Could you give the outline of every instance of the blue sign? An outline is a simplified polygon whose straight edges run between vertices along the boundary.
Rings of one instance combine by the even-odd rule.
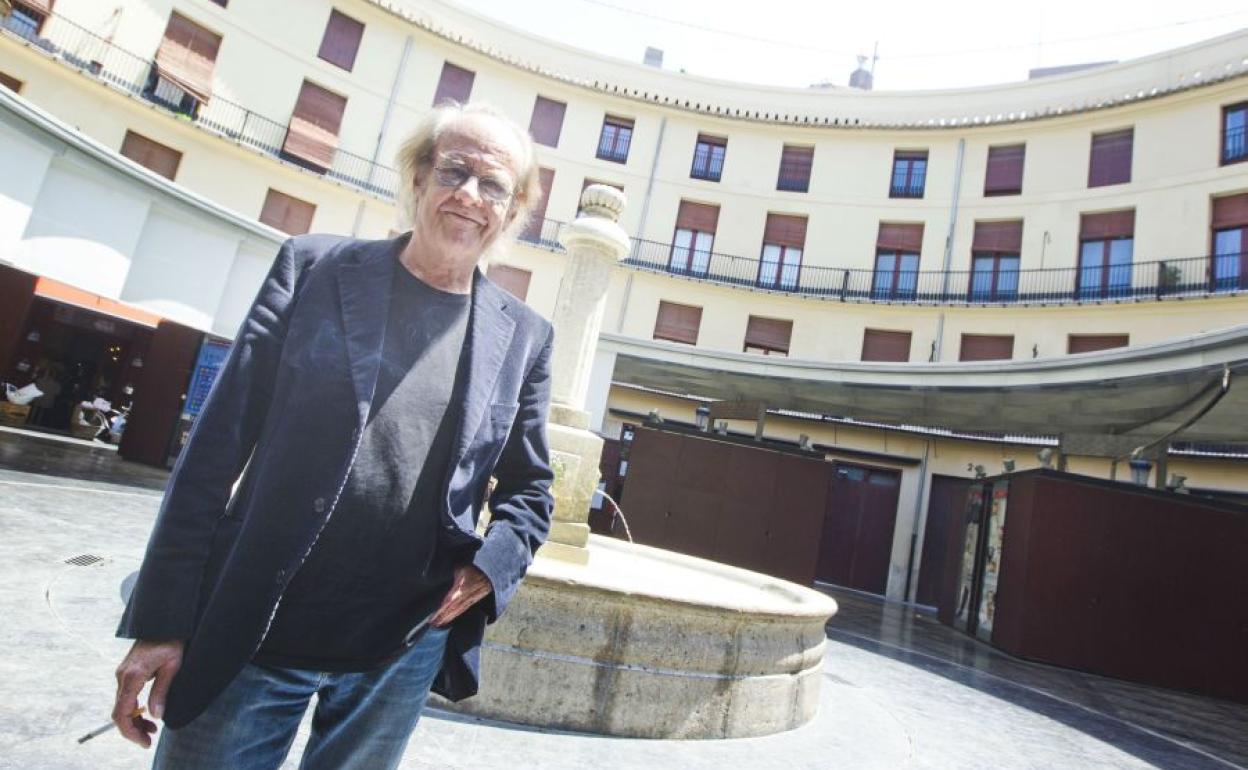
[[[207,338],[201,347],[187,394],[183,415],[183,419],[193,419],[198,416],[227,357],[231,346],[229,341]]]

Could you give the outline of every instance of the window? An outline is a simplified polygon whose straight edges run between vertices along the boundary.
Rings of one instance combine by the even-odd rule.
[[[1128,345],[1129,336],[1125,334],[1069,334],[1068,339],[1068,353],[1073,354],[1125,347]]]
[[[16,93],[20,93],[23,86],[23,83],[19,80],[0,71],[0,86],[7,88]]]
[[[175,12],[171,14],[162,40],[156,54],[155,63],[144,91],[146,97],[176,111],[195,117],[200,104],[209,100],[212,89],[213,72],[222,37],[213,33]]]
[[[632,119],[614,117],[609,115],[604,120],[600,136],[596,157],[601,159],[619,163],[626,163],[628,156],[634,124]]]
[[[487,270],[487,278],[523,302],[526,298],[532,275],[530,271],[498,263],[492,263]]]
[[[911,343],[911,331],[896,331],[872,329],[866,329],[864,333],[864,339],[861,357],[861,361],[902,362],[909,362]]]
[[[330,15],[318,54],[320,58],[348,71],[352,70],[359,49],[364,28],[364,24],[334,9]]]
[[[696,142],[691,173],[691,177],[716,182],[720,181],[726,152],[726,139],[699,134]]]
[[[793,324],[792,320],[784,320],[760,317],[751,315],[748,319],[747,328],[744,344],[744,352],[755,353],[766,355],[788,355]]]
[[[1081,215],[1079,270],[1077,274],[1077,296],[1082,299],[1097,299],[1130,296],[1132,288],[1132,267],[1134,210]]]
[[[789,145],[784,145],[780,165],[777,190],[800,192],[807,192],[812,169],[814,148]]]
[[[893,165],[889,196],[891,198],[920,198],[924,196],[926,172],[929,154],[925,151],[895,151]]]
[[[8,16],[3,18],[3,27],[23,38],[33,40],[39,37],[43,26],[50,12],[51,0],[31,0],[27,2],[20,0],[13,0],[11,11]]]
[[[121,154],[137,163],[170,180],[174,179],[182,157],[182,153],[132,131],[127,130],[121,148]]]
[[[1017,195],[1021,193],[1025,155],[1025,144],[990,147],[988,152],[984,191],[985,196]]]
[[[210,1],[224,8],[228,6],[228,0],[212,0]]]
[[[1103,186],[1130,182],[1133,150],[1133,128],[1120,131],[1092,135],[1088,183],[1089,187]]]
[[[529,129],[534,141],[538,143],[552,147],[557,147],[567,104],[538,96],[532,114]]]
[[[970,279],[969,302],[1003,302],[1017,299],[1022,230],[1022,220],[1000,222],[976,222],[972,247],[972,269]]]
[[[434,107],[449,102],[465,104],[469,101],[475,77],[474,72],[448,62],[444,63],[433,102]]]
[[[702,313],[701,307],[687,305],[664,301],[660,301],[653,335],[653,339],[696,345]]]
[[[338,140],[338,135],[347,102],[346,98],[305,80],[302,85],[288,128],[282,151],[290,160],[323,171],[332,167]]]
[[[759,286],[793,291],[798,287],[801,263],[807,227],[807,217],[768,213],[763,239],[762,252],[757,279]]]
[[[304,234],[310,231],[313,216],[316,208],[314,204],[277,191],[270,188],[267,193],[259,219],[263,223],[269,225],[290,235]]]
[[[718,206],[696,203],[682,200],[678,212],[676,228],[669,260],[669,271],[697,275],[706,275],[709,270],[719,211]]]
[[[1248,289],[1248,194],[1241,194],[1213,199],[1213,253],[1211,269],[1212,289],[1218,291]]]
[[[625,191],[623,185],[607,181],[584,178],[581,190],[582,196],[578,196],[576,216],[580,216],[583,210],[581,199],[585,190],[590,186],[595,184],[613,187],[621,192]]]
[[[1248,141],[1246,141],[1246,129],[1248,129],[1248,101],[1223,108],[1223,124],[1221,140],[1221,163],[1225,164],[1241,162],[1248,159]]]
[[[914,300],[917,294],[919,260],[923,235],[924,224],[900,224],[880,223],[877,239],[875,267],[872,282],[872,298],[886,300]]]
[[[1013,357],[1013,345],[1014,339],[1012,335],[994,335],[962,334],[961,339],[959,361],[1008,360]]]
[[[539,168],[539,180],[541,192],[539,199],[524,230],[520,235],[521,239],[536,243],[540,243],[543,239],[546,211],[553,182],[554,170],[547,168]]]

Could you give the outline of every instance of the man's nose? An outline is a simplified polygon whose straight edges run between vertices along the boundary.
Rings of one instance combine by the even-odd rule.
[[[479,180],[476,175],[472,175],[456,188],[455,193],[456,197],[462,197],[471,202],[478,203],[482,200],[479,187]]]

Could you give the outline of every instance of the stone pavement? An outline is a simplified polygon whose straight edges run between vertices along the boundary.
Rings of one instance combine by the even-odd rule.
[[[428,712],[414,738],[403,768],[596,768],[1005,768],[1248,768],[1248,707],[1021,662],[954,633],[910,609],[836,591],[842,610],[830,624],[820,713],[810,724],[782,735],[722,741],[649,741],[557,732],[487,722],[438,711]],[[122,462],[111,451],[0,430],[0,744],[0,768],[144,768],[150,756],[111,733],[79,746],[74,738],[108,719],[113,688],[112,671],[128,644],[111,636],[121,607],[121,584],[137,567],[159,500],[161,472]]]

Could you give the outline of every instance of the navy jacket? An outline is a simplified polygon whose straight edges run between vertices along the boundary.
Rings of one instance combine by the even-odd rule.
[[[367,419],[379,369],[392,274],[407,236],[380,242],[311,234],[292,238],[282,246],[173,471],[138,577],[118,630],[118,636],[148,640],[187,639],[182,666],[169,692],[163,721],[175,729],[193,720],[228,684],[258,649],[284,590],[335,509]],[[546,424],[550,396],[551,324],[477,272],[474,279],[465,399],[452,407],[458,427],[445,484],[442,524],[446,541],[474,548],[473,562],[488,576],[494,592],[454,622],[434,691],[456,701],[477,693],[480,645],[485,627],[503,612],[547,533],[553,504]],[[498,480],[489,502],[492,518],[484,539],[474,532],[491,475]]]

